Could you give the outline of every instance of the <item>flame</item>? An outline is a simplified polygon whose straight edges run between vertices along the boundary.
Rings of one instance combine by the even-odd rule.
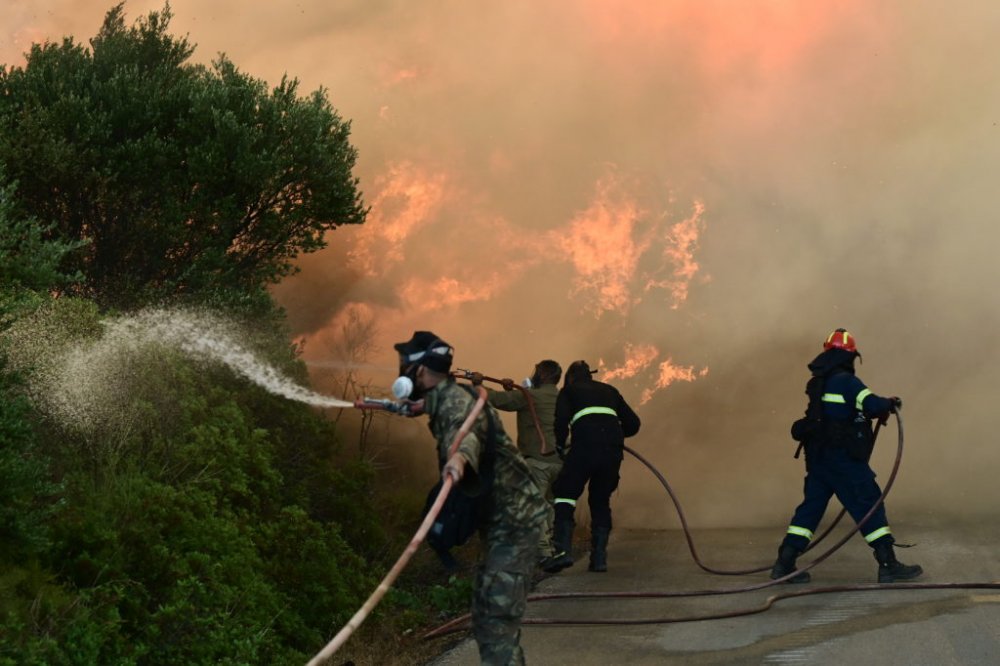
[[[441,172],[430,172],[408,161],[390,164],[387,172],[375,178],[375,191],[367,221],[358,232],[356,243],[348,254],[350,262],[366,275],[372,277],[383,274],[387,267],[405,261],[404,242],[420,228],[432,221],[439,211],[446,197],[448,178]]]
[[[597,183],[595,196],[589,207],[573,219],[566,229],[555,233],[557,247],[568,257],[577,272],[571,294],[586,292],[591,299],[583,308],[599,316],[604,312],[613,311],[625,314],[634,303],[629,284],[633,277],[639,258],[649,244],[648,240],[632,238],[641,212],[636,202],[625,195],[615,177],[609,175]]]
[[[649,388],[643,391],[640,402],[640,404],[646,404],[658,390],[664,389],[674,382],[679,381],[693,382],[697,378],[706,376],[708,373],[708,367],[706,366],[696,373],[693,366],[674,366],[672,358],[668,358],[659,365],[659,375],[653,388]]]
[[[666,234],[663,256],[674,266],[671,279],[663,280],[648,279],[644,291],[648,291],[655,287],[666,289],[672,296],[672,309],[677,309],[687,298],[690,284],[700,268],[694,257],[698,244],[700,233],[704,225],[701,219],[705,209],[704,204],[695,200],[693,214],[688,218],[672,226]]]
[[[624,349],[626,359],[622,365],[610,370],[603,370],[602,381],[609,381],[617,379],[627,379],[635,376],[647,368],[656,358],[659,354],[659,350],[652,344],[646,344],[634,345],[626,342]],[[603,360],[597,366],[603,368]]]
[[[428,312],[460,305],[464,303],[489,300],[507,284],[498,273],[484,278],[478,277],[461,280],[453,277],[441,276],[431,280],[416,278],[408,279],[399,291],[399,296],[405,308],[412,312]]]

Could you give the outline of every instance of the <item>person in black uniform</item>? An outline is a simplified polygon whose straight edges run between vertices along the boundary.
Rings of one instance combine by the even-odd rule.
[[[592,379],[593,372],[585,361],[576,361],[569,366],[565,376],[565,382],[557,397],[554,428],[557,449],[565,463],[553,486],[555,517],[553,532],[554,555],[544,569],[552,574],[573,564],[571,550],[576,502],[589,482],[588,501],[591,513],[591,548],[589,571],[603,572],[607,570],[606,550],[612,525],[610,495],[618,487],[620,466],[623,458],[624,438],[634,436],[640,428],[640,419],[613,386]],[[567,451],[566,442],[569,437],[571,445]]]
[[[876,396],[855,374],[854,359],[859,356],[855,339],[846,329],[838,328],[826,340],[823,351],[808,366],[812,376],[806,387],[809,403],[805,417],[792,425],[792,437],[802,443],[806,454],[806,474],[803,500],[796,510],[779,549],[779,553],[770,575],[773,580],[796,571],[795,561],[809,544],[832,496],[836,495],[856,522],[860,522],[882,494],[869,461],[874,443],[872,419],[884,419],[901,407],[900,398]],[[893,548],[894,540],[887,518],[884,505],[880,505],[860,530],[873,551],[878,564],[878,583],[888,583],[915,578],[923,572],[919,565],[905,565],[896,559]],[[803,572],[787,581],[793,583],[809,582],[811,574]]]

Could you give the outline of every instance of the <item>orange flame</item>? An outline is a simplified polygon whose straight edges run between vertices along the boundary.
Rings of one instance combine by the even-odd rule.
[[[694,257],[703,223],[701,219],[705,209],[703,202],[695,201],[693,214],[688,218],[672,226],[667,233],[663,254],[674,266],[671,279],[658,281],[650,279],[646,284],[645,291],[657,287],[666,289],[671,293],[673,302],[671,308],[676,309],[687,299],[690,283],[700,268]]]
[[[372,200],[368,220],[358,232],[356,244],[349,253],[349,260],[366,275],[373,277],[384,272],[386,266],[402,262],[405,258],[403,248],[403,242],[421,227],[429,223],[439,211],[446,196],[447,177],[442,173],[427,173],[412,162],[400,162],[389,166],[388,171],[375,179],[376,194]],[[377,270],[375,265],[382,265],[382,270]]]
[[[680,381],[693,382],[696,378],[708,375],[708,367],[705,367],[696,373],[693,366],[682,367],[674,365],[671,358],[668,357],[659,367],[659,376],[653,388],[649,388],[643,391],[641,398],[640,404],[645,404],[651,399],[654,393],[667,387],[675,381]]]
[[[633,235],[640,212],[638,205],[620,192],[616,179],[609,177],[598,182],[596,195],[590,206],[571,221],[567,230],[556,232],[556,245],[568,256],[577,273],[572,293],[589,292],[595,297],[584,309],[598,316],[607,311],[626,312],[634,303],[629,284],[634,274],[638,260],[649,244],[648,240],[634,240]]]
[[[626,359],[622,365],[616,368],[604,371],[601,381],[609,381],[617,379],[626,379],[635,376],[648,367],[659,354],[659,350],[652,344],[646,344],[634,345],[626,342],[624,349]],[[598,365],[603,368],[603,359]]]

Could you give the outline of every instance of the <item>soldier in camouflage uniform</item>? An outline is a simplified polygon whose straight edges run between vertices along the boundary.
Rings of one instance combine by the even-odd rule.
[[[487,514],[481,523],[484,557],[477,573],[472,603],[473,630],[483,664],[495,665],[524,664],[524,656],[520,646],[520,625],[536,559],[539,536],[545,513],[545,502],[533,480],[529,468],[503,429],[499,416],[493,411],[495,451],[492,484],[480,476],[489,425],[486,411],[493,409],[487,405],[454,454],[449,457],[448,449],[473,406],[476,399],[449,375],[453,349],[429,331],[417,331],[409,341],[394,346],[400,357],[401,376],[411,379],[413,390],[411,399],[423,398],[423,410],[430,418],[429,426],[435,438],[443,474],[454,478],[456,491],[474,495],[480,492],[488,492]]]
[[[499,391],[487,389],[489,403],[498,410],[516,412],[517,445],[546,501],[546,517],[539,543],[540,565],[545,567],[547,562],[554,554],[551,535],[554,517],[552,486],[562,467],[562,460],[557,454],[555,446],[556,439],[553,428],[558,387],[562,374],[561,366],[554,360],[543,360],[536,365],[526,390],[514,390],[514,381],[506,378],[499,381],[505,390]],[[473,385],[481,383],[484,377],[478,373],[473,373],[472,378]]]

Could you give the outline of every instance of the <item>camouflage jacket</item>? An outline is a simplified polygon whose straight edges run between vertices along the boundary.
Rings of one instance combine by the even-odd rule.
[[[458,448],[468,462],[459,489],[469,495],[476,495],[482,491],[482,481],[479,471],[487,438],[488,425],[486,410],[491,410],[495,426],[495,448],[494,476],[491,488],[492,521],[523,523],[541,519],[545,512],[545,501],[532,478],[529,468],[504,430],[498,414],[488,404]],[[439,466],[443,467],[449,456],[448,450],[476,401],[473,396],[450,377],[430,390],[424,399],[424,411],[430,418],[429,426],[437,442]]]
[[[499,410],[516,412],[517,434],[517,445],[523,456],[531,458],[546,458],[555,454],[555,436],[553,428],[558,387],[553,384],[545,384],[539,387],[525,390],[534,402],[535,410],[545,442],[541,442],[528,402],[528,398],[523,390],[500,391],[488,390],[490,404]],[[543,456],[543,449],[548,454]]]

